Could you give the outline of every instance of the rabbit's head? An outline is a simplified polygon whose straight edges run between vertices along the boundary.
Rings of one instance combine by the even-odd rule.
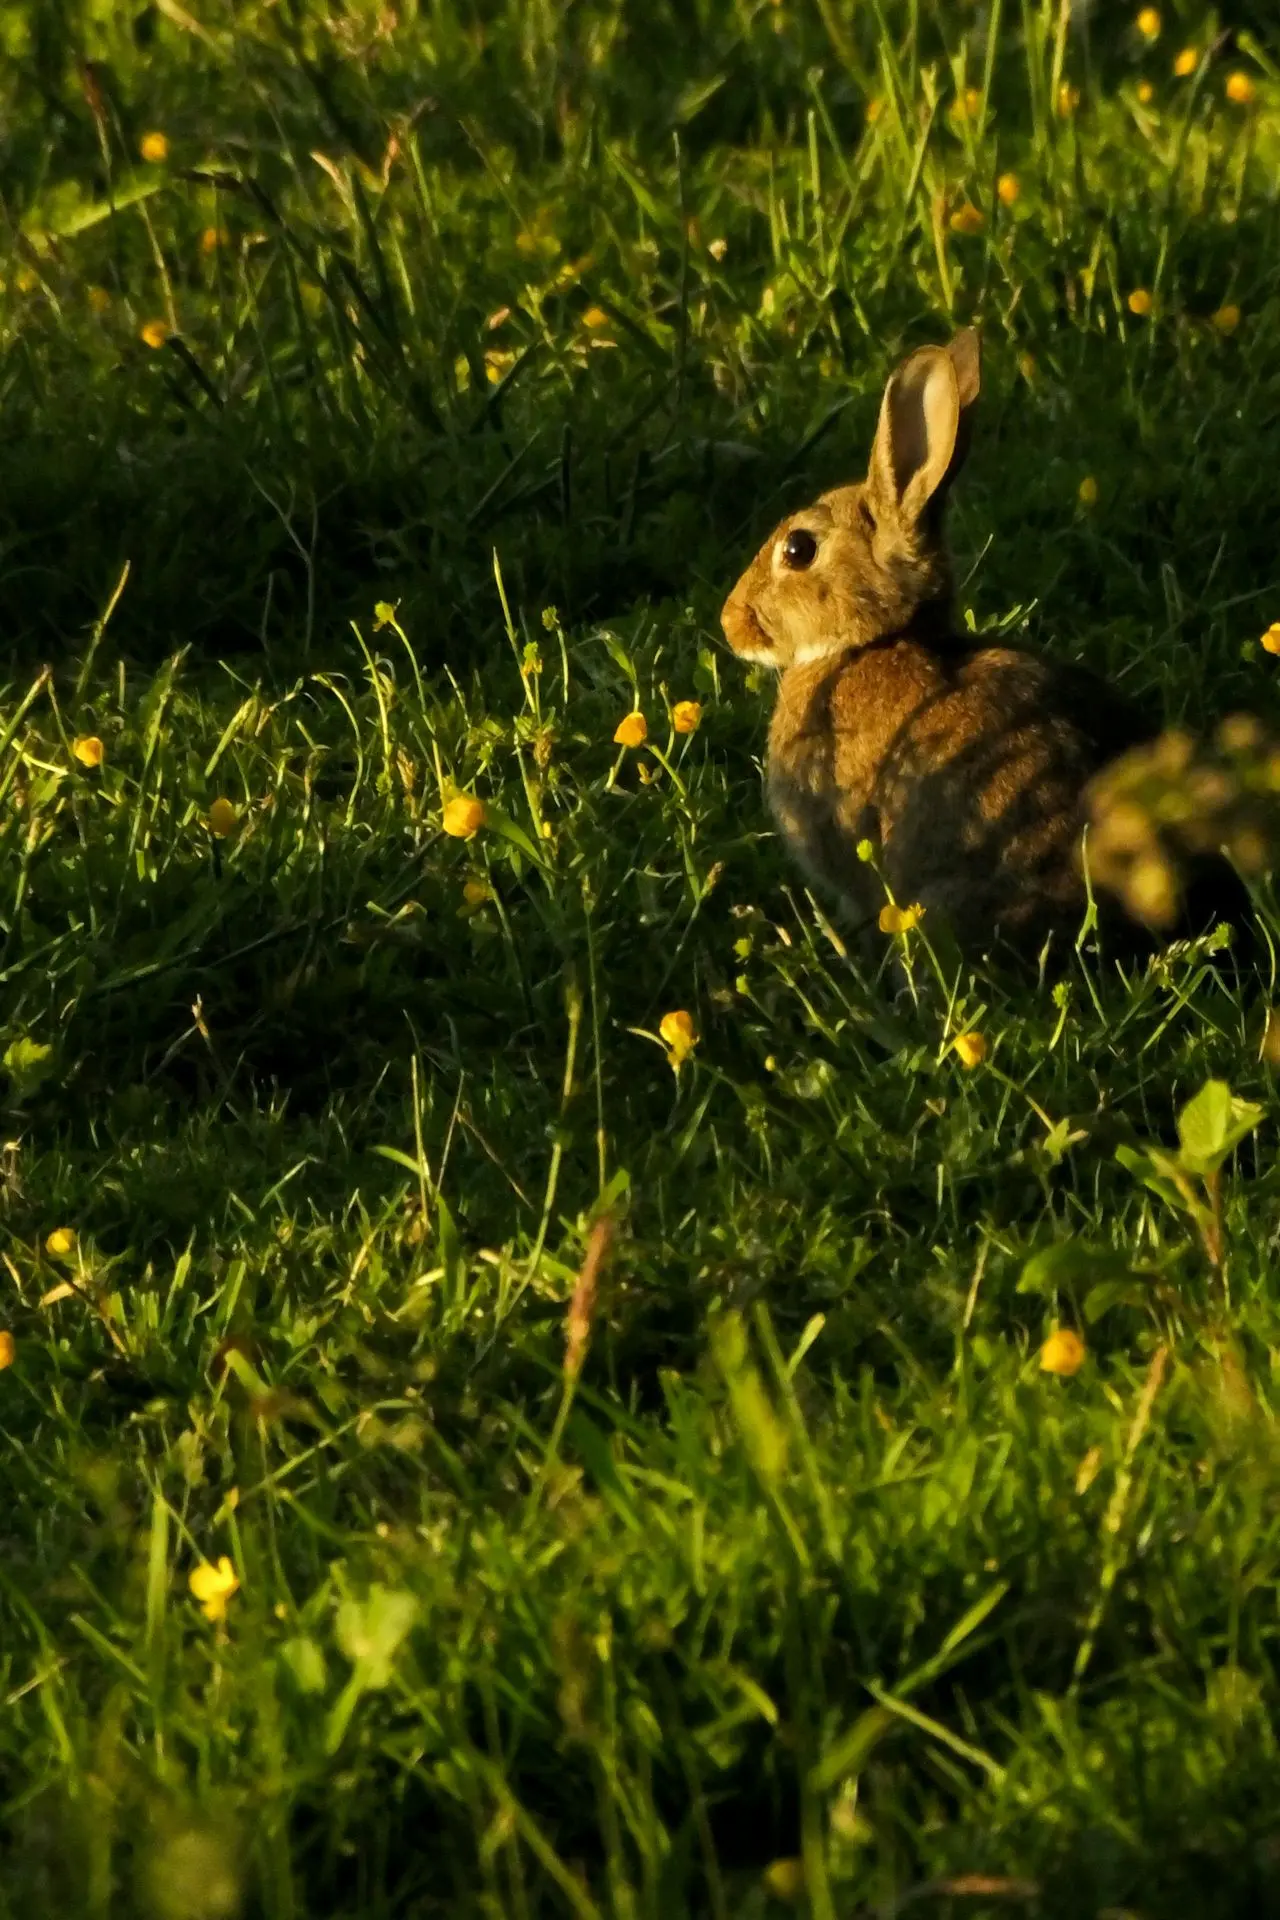
[[[886,386],[866,480],[825,493],[815,504],[787,517],[770,536],[728,597],[720,617],[729,646],[746,659],[780,669],[863,647],[909,629],[923,635],[945,631],[950,609],[951,571],[941,527],[943,501],[967,450],[971,412],[980,385],[980,345],[977,331],[965,328],[945,347],[923,347],[897,367]]]

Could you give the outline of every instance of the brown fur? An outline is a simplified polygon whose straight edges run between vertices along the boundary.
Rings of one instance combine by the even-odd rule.
[[[899,905],[919,903],[947,925],[971,955],[1004,941],[1034,953],[1051,936],[1074,937],[1087,906],[1080,853],[1085,784],[1102,765],[1149,733],[1119,695],[1091,676],[1026,650],[966,643],[951,626],[951,569],[941,530],[942,500],[963,459],[979,376],[977,335],[965,331],[947,348],[923,348],[900,366],[887,385],[867,481],[835,490],[781,523],[732,590],[721,616],[734,651],[782,672],[769,738],[768,788],[771,807],[795,855],[812,877],[862,920],[884,905],[884,885],[855,852],[863,838],[876,844],[882,873]],[[801,565],[788,566],[785,543],[791,533],[800,537]]]

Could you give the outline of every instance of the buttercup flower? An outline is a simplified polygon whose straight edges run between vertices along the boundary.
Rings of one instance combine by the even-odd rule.
[[[1239,306],[1234,304],[1225,304],[1211,315],[1211,324],[1221,335],[1228,336],[1234,333],[1239,326],[1241,315]]]
[[[904,907],[888,904],[881,909],[878,918],[879,931],[889,934],[905,933],[915,928],[923,917],[924,908],[917,903]]]
[[[997,181],[997,195],[1003,205],[1011,206],[1019,199],[1021,191],[1020,183],[1016,175],[1010,171],[1000,175]]]
[[[719,237],[712,240],[708,245],[708,253],[718,263],[723,261],[728,251],[728,242],[723,238]]]
[[[1183,49],[1178,55],[1174,63],[1173,71],[1178,78],[1187,77],[1195,71],[1199,63],[1199,55],[1196,49],[1189,47]]]
[[[1065,81],[1060,84],[1056,99],[1056,109],[1060,117],[1069,117],[1079,105],[1081,97],[1080,89]]]
[[[981,231],[985,224],[985,217],[979,208],[966,201],[956,208],[950,215],[949,224],[953,231],[968,235],[975,234]]]
[[[803,1861],[795,1856],[776,1859],[765,1868],[762,1876],[763,1882],[769,1893],[777,1899],[792,1904],[798,1902],[804,1890],[805,1882]]]
[[[227,838],[235,831],[238,821],[237,811],[233,803],[225,797],[219,797],[214,800],[210,807],[207,821],[209,832],[218,838]]]
[[[442,830],[452,837],[463,839],[470,838],[484,826],[486,817],[484,803],[472,796],[459,795],[450,800],[444,808],[442,818]]]
[[[1148,80],[1143,79],[1137,86],[1137,98],[1140,104],[1147,105],[1153,100],[1155,91],[1153,84]]]
[[[1274,655],[1280,655],[1280,621],[1272,623],[1261,637],[1260,644],[1265,651]]]
[[[686,1010],[675,1010],[664,1015],[659,1026],[659,1035],[669,1048],[668,1059],[673,1067],[678,1068],[697,1044],[698,1037],[692,1017]]]
[[[1040,1370],[1069,1378],[1079,1371],[1086,1357],[1086,1347],[1079,1335],[1072,1330],[1063,1328],[1052,1333],[1045,1342],[1039,1356]]]
[[[1162,27],[1161,15],[1155,7],[1147,6],[1138,13],[1135,23],[1140,34],[1150,42],[1158,38]]]
[[[201,252],[205,254],[211,254],[226,243],[228,237],[225,231],[219,228],[211,226],[202,231],[200,245]]]
[[[72,752],[76,760],[87,769],[96,769],[102,766],[104,755],[104,748],[101,739],[96,736],[82,736],[75,739],[72,746]]]
[[[1128,295],[1127,304],[1130,311],[1137,316],[1144,317],[1151,313],[1153,306],[1153,295],[1145,288],[1136,288]]]
[[[15,1357],[16,1349],[14,1337],[8,1330],[0,1331],[0,1371],[12,1365]]]
[[[77,1245],[77,1236],[75,1230],[69,1227],[62,1227],[52,1231],[46,1238],[45,1251],[53,1259],[66,1259],[74,1253]]]
[[[169,145],[167,137],[160,131],[152,131],[145,134],[140,141],[139,150],[142,159],[149,164],[159,164],[164,162],[168,155]]]
[[[170,337],[172,330],[166,321],[159,319],[154,319],[145,323],[140,330],[140,337],[145,345],[154,350],[162,348]]]
[[[645,716],[637,710],[626,715],[617,726],[613,737],[615,744],[630,748],[636,748],[643,744],[647,737],[648,730]]]
[[[1087,474],[1080,482],[1077,495],[1080,506],[1090,508],[1096,505],[1099,495],[1098,483],[1095,477]]]
[[[605,310],[597,305],[591,305],[582,315],[583,326],[593,330],[601,328],[609,324],[610,316]]]
[[[1225,86],[1225,92],[1228,99],[1238,105],[1247,105],[1253,102],[1256,95],[1256,84],[1249,74],[1241,70],[1235,70],[1228,76]]]
[[[476,909],[488,902],[492,897],[492,890],[486,882],[476,879],[469,879],[463,886],[463,900],[468,908]]]
[[[986,1057],[988,1049],[985,1036],[978,1031],[970,1031],[957,1036],[952,1044],[957,1057],[966,1068],[972,1070],[981,1064]]]
[[[682,700],[675,704],[672,711],[672,724],[675,732],[687,734],[696,731],[702,719],[702,708],[699,702],[692,700]]]
[[[229,1556],[222,1555],[215,1564],[203,1562],[193,1568],[189,1576],[190,1591],[201,1607],[207,1620],[218,1624],[226,1619],[228,1601],[239,1589],[240,1584]]]

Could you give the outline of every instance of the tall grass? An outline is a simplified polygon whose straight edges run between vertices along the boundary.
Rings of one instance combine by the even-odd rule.
[[[0,711],[0,1054],[3,1058],[1,1408],[9,1486],[0,1577],[0,1912],[111,1916],[705,1916],[930,1911],[1222,1915],[1265,1910],[1277,1892],[1275,1108],[1267,965],[1233,974],[1199,944],[1128,977],[1088,945],[1062,985],[936,971],[920,934],[901,935],[908,981],[855,955],[771,839],[758,776],[769,693],[717,647],[718,604],[773,516],[860,469],[885,372],[903,348],[978,317],[988,344],[981,430],[954,512],[965,621],[1088,660],[1173,719],[1270,710],[1275,581],[1280,45],[1187,5],[1158,22],[1049,4],[424,4],[0,7],[8,257],[0,271],[0,604],[10,659]],[[1059,1378],[1038,1365],[1055,1327],[1083,1336],[1084,1366]]]

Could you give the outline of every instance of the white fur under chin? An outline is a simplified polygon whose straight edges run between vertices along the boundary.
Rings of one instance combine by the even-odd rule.
[[[779,670],[779,664],[771,650],[760,648],[745,648],[740,646],[733,649],[739,658],[752,664],[757,664]]]
[[[811,664],[823,659],[833,657],[845,649],[840,643],[820,642],[807,643],[797,648],[792,658],[791,665],[800,666]]]

